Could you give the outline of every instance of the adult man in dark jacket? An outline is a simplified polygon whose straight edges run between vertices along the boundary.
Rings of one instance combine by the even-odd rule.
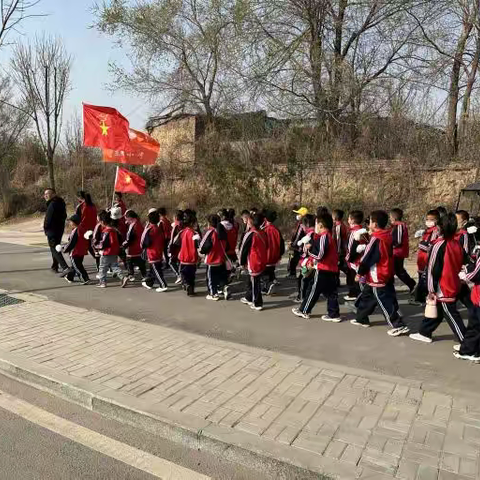
[[[57,196],[54,189],[48,188],[44,193],[44,197],[47,203],[47,209],[44,221],[44,232],[47,237],[52,256],[53,262],[51,267],[51,271],[58,272],[59,265],[63,271],[68,270],[68,266],[61,252],[57,252],[55,247],[61,243],[65,227],[65,223],[67,216],[65,203],[63,199]]]

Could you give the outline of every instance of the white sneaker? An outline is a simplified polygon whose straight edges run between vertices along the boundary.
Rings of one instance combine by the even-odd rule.
[[[121,287],[124,288],[125,288],[128,283],[130,279],[128,276],[125,276],[122,281],[122,283]]]
[[[323,315],[321,318],[322,320],[327,322],[338,323],[342,322],[342,319],[339,317],[331,317],[328,315]]]
[[[64,278],[66,282],[70,284],[73,283],[72,281],[65,276]]]
[[[182,283],[182,279],[181,276],[177,276],[177,278],[175,282],[176,285],[177,283],[177,285]]]
[[[151,288],[146,282],[142,282],[142,286],[149,290],[152,290],[152,286]]]
[[[422,303],[417,301],[413,298],[410,298],[408,302],[409,305],[414,306],[421,307],[423,305]]]
[[[459,352],[461,347],[461,345],[459,344],[457,344],[453,346],[453,350],[456,352]]]
[[[414,340],[419,341],[426,343],[432,343],[433,340],[431,338],[424,336],[419,333],[415,333],[417,334],[410,334],[409,337]]]
[[[209,294],[209,295],[206,296],[207,301],[208,300],[217,301],[219,300],[219,296],[217,295],[213,295],[213,296]]]
[[[95,286],[98,288],[106,288],[106,283],[99,283]]]
[[[369,328],[370,326],[370,324],[364,324],[359,322],[355,319],[354,319],[349,322],[353,325],[360,326],[364,328]]]
[[[249,301],[244,297],[243,296],[240,300],[241,303],[245,304],[250,306],[254,304],[253,303]]]
[[[156,292],[161,293],[166,292],[168,289],[168,287],[160,287],[156,289]]]
[[[292,311],[293,314],[298,317],[306,319],[310,319],[310,315],[302,312],[297,308],[293,308]]]
[[[266,295],[272,295],[274,292],[275,285],[272,283],[269,287],[266,293]]]
[[[349,295],[347,295],[343,297],[344,300],[348,302],[355,302],[357,299],[357,297],[351,296]]]
[[[409,334],[410,333],[410,329],[406,326],[404,326],[402,327],[394,328],[387,331],[387,333],[389,336],[396,337],[403,335]]]
[[[478,357],[466,355],[462,355],[458,352],[454,352],[453,355],[455,358],[463,360],[475,361],[476,362],[479,360]]]
[[[250,308],[253,310],[257,311],[261,311],[265,308],[262,306],[256,306],[252,304]]]

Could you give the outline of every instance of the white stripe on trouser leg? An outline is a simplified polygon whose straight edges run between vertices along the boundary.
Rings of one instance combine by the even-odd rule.
[[[165,283],[162,279],[162,278],[158,272],[156,267],[154,263],[153,262],[152,267],[154,271],[159,284],[161,288],[165,288]]]
[[[385,318],[388,324],[393,328],[393,324],[392,323],[389,315],[385,307],[382,303],[378,295],[377,289],[376,287],[372,287],[375,296],[378,304],[382,310]]]
[[[175,274],[178,276],[179,275],[179,271],[174,268],[173,262],[171,256],[170,259],[169,265],[171,269],[174,273]]]
[[[209,265],[207,265],[207,282],[208,290],[210,295],[213,295],[213,286],[211,275],[211,268],[213,268]]]
[[[77,274],[81,279],[83,278],[80,271],[75,262],[74,257],[71,257],[71,259],[72,265]]]
[[[302,313],[307,313],[307,312],[315,294],[315,292],[318,280],[319,275],[318,272],[320,271],[316,270],[315,275],[315,279],[308,299],[306,303]]]
[[[252,303],[255,304],[255,277],[253,276],[251,276],[252,290]]]
[[[447,304],[444,302],[439,302],[442,303],[442,306],[445,313],[450,319],[457,334],[460,341],[463,342],[464,338],[464,336],[458,324],[451,314],[447,307]]]

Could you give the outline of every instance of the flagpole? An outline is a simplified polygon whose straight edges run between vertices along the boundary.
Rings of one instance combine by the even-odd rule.
[[[105,197],[105,208],[108,208],[108,186],[107,169],[107,165],[104,161],[103,165],[104,175],[104,179],[105,193],[104,191]]]
[[[116,168],[115,180],[113,189],[112,200],[112,206],[113,208],[115,197],[115,188],[118,178],[119,168],[118,164]]]

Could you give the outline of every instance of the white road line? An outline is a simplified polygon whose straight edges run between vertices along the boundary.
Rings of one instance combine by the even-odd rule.
[[[17,398],[0,391],[0,407],[25,419],[73,441],[159,478],[166,480],[211,480],[211,478],[145,452],[64,419]]]

